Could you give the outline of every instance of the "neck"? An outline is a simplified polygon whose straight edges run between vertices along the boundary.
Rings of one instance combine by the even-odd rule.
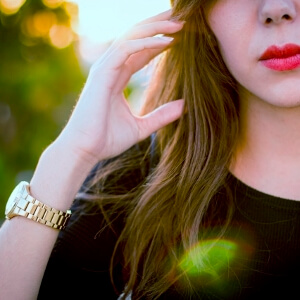
[[[275,107],[252,96],[241,98],[240,123],[240,139],[236,152],[235,159],[231,167],[231,172],[243,182],[263,192],[284,198],[296,200],[300,200],[300,107],[289,108],[283,107]]]

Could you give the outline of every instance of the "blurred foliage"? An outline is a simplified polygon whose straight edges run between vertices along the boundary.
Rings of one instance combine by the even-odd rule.
[[[86,76],[85,72],[81,66],[76,53],[77,38],[71,27],[72,18],[76,18],[76,8],[75,4],[59,0],[0,0],[0,117],[0,219],[4,217],[4,210],[6,201],[15,185],[21,180],[30,180],[34,169],[42,152],[55,138],[62,129],[83,86]]]

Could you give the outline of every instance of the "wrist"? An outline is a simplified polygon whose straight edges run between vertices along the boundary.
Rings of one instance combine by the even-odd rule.
[[[95,142],[95,137],[89,136],[82,132],[73,132],[76,131],[67,125],[58,137],[50,147],[54,147],[60,149],[60,147],[64,151],[66,148],[70,155],[80,162],[80,165],[86,165],[90,167],[94,166],[96,163],[109,157],[105,152],[103,148],[104,143],[99,144]]]
[[[96,162],[92,160],[80,155],[67,146],[62,143],[55,141],[42,153],[33,176],[30,183],[31,195],[48,205],[64,211],[70,207],[81,185]]]

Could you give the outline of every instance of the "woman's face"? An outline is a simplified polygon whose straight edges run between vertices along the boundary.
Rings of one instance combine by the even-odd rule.
[[[253,95],[264,101],[276,106],[285,107],[289,107],[300,106],[300,0],[216,0],[208,12],[208,22],[218,41],[223,58],[229,70],[239,83],[241,91],[241,95],[248,97]]]

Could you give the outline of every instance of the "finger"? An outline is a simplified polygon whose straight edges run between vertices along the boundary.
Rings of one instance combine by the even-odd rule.
[[[153,59],[164,51],[170,47],[168,46],[162,49],[147,49],[140,52],[134,54],[129,57],[127,61],[123,64],[122,69],[118,78],[118,81],[114,87],[114,91],[117,93],[122,93],[124,89],[124,88],[128,83],[133,74],[134,74],[150,63]]]
[[[124,91],[124,86],[128,83],[132,75],[133,74],[140,70],[148,64],[157,56],[163,52],[179,42],[180,40],[181,39],[176,36],[172,42],[166,47],[162,49],[155,49],[145,50],[134,54],[127,60],[123,66],[122,71],[119,78],[118,83],[115,87],[115,91],[120,92]]]
[[[106,87],[106,90],[118,92],[123,91],[130,78],[134,74],[130,71],[132,70],[126,63],[130,57],[137,53],[141,52],[145,52],[148,50],[162,50],[167,48],[172,42],[172,38],[162,37],[149,37],[144,39],[129,41],[124,41],[111,47],[107,52],[94,63],[90,69],[89,74],[89,78],[91,82],[98,82],[98,87]],[[99,79],[101,79],[101,86],[99,83]],[[120,83],[122,84],[120,87]]]
[[[184,111],[184,100],[180,99],[180,100],[173,101],[165,104],[161,106],[149,114],[144,116],[139,119],[140,136],[140,140],[147,138],[151,134],[180,118]]]
[[[174,39],[170,37],[148,37],[143,39],[122,41],[116,45],[114,50],[112,50],[110,54],[107,58],[104,63],[103,63],[105,67],[112,68],[119,68],[123,66],[125,62],[129,59],[129,57],[137,53],[145,50],[149,50],[160,49],[161,51],[165,48],[169,46]]]
[[[117,84],[116,83],[114,90],[117,92],[115,93],[122,92],[129,81],[132,75],[133,74],[140,70],[145,66],[150,63],[150,61],[156,57],[157,55],[161,53],[161,49],[156,49],[154,50],[146,50],[141,53],[139,53],[132,55],[124,65]]]
[[[160,34],[173,34],[179,31],[183,28],[185,22],[181,21],[171,21],[165,20],[167,21],[162,21],[143,25],[134,27],[127,34],[126,33],[122,39],[137,39],[144,38],[150,36],[154,36]]]
[[[153,59],[164,51],[165,51],[172,47],[178,43],[180,42],[180,35],[173,35],[172,38],[174,38],[172,42],[164,48],[162,49],[149,49],[133,54],[126,62],[124,66],[126,69],[130,71],[129,73],[133,74],[141,69],[146,65]]]

